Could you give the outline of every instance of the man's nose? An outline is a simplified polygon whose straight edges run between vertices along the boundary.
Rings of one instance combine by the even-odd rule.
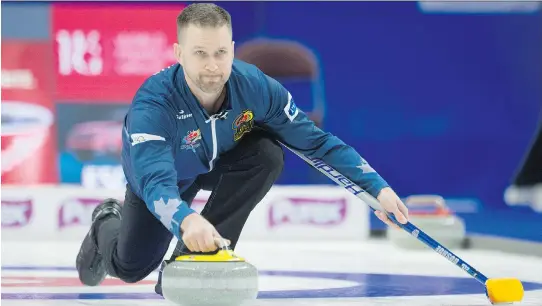
[[[207,70],[213,72],[217,70],[218,69],[218,65],[214,61],[210,61],[205,67]]]

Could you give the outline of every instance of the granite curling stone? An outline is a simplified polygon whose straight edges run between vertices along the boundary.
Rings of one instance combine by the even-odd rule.
[[[230,249],[226,246],[221,248],[216,254],[209,255],[205,254],[196,254],[179,256],[164,268],[162,276],[162,292],[165,299],[180,306],[193,306],[197,305],[210,306],[233,306],[248,305],[258,297],[258,272],[256,267],[247,262],[243,258],[239,257]]]
[[[409,209],[409,221],[415,224],[422,230],[440,243],[448,248],[454,249],[458,249],[463,247],[466,237],[466,228],[463,220],[453,213],[447,205],[443,197],[438,195],[413,195],[406,198],[404,203]],[[393,244],[402,248],[419,250],[420,249],[426,250],[427,246],[418,240],[413,238],[406,232],[389,228],[387,232],[388,237]]]

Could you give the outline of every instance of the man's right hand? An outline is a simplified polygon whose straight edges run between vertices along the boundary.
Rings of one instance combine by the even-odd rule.
[[[221,243],[223,239],[212,224],[210,223],[198,213],[192,213],[186,217],[181,224],[181,229],[183,233],[182,239],[188,249],[194,252],[211,252],[216,250]],[[227,245],[231,244],[229,240],[224,239]]]

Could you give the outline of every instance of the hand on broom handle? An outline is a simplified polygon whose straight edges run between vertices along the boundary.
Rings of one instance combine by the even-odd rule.
[[[489,279],[460,258],[414,225],[410,222],[403,223],[405,220],[398,221],[395,216],[384,209],[379,201],[343,175],[320,159],[313,158],[309,158],[283,144],[283,146],[290,150],[336,183],[355,195],[366,203],[376,213],[384,215],[394,224],[403,229],[414,237],[428,246],[436,252],[466,272],[485,286],[486,295],[493,304],[498,303],[505,303],[518,302],[522,300],[524,295],[524,291],[522,283],[518,279],[512,278],[501,278]]]

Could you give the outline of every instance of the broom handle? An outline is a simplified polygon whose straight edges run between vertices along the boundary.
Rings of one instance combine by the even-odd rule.
[[[478,281],[485,285],[488,278],[445,247],[440,244],[413,224],[409,222],[402,224],[396,220],[394,216],[390,214],[381,207],[379,201],[360,187],[321,160],[314,158],[309,158],[293,149],[281,143],[285,147],[304,160],[310,165],[318,170],[336,183],[344,188],[356,196],[363,201],[374,211],[378,210],[386,214],[389,219],[411,235],[431,248],[436,252],[466,272]]]

